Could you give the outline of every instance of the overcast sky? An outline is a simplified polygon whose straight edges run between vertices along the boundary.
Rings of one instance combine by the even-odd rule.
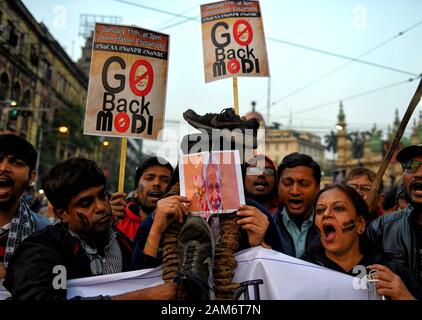
[[[271,77],[271,100],[270,122],[279,122],[286,126],[290,124],[295,128],[308,130],[324,135],[335,128],[338,110],[338,101],[343,99],[349,129],[369,130],[375,122],[384,130],[393,122],[396,107],[402,117],[420,79],[409,83],[408,79],[417,77],[422,71],[422,0],[260,0],[268,53]],[[231,78],[205,84],[203,70],[202,44],[199,5],[213,1],[177,0],[126,0],[142,7],[116,0],[95,1],[91,0],[24,0],[25,4],[38,21],[42,21],[75,61],[80,57],[84,39],[78,35],[79,30],[80,14],[114,15],[122,17],[122,23],[163,32],[170,35],[169,72],[166,111],[166,120],[183,120],[181,114],[188,108],[193,108],[200,114],[219,111],[224,108],[233,106],[232,85]],[[240,115],[251,109],[251,101],[257,101],[257,109],[267,118],[268,78],[239,78]],[[358,59],[387,68],[382,68],[343,59],[334,55],[356,58],[378,45],[380,46]],[[169,13],[195,18],[190,20],[173,16]],[[305,47],[327,52],[331,55],[306,49]],[[359,97],[354,96],[374,91]],[[414,117],[419,114],[419,106]],[[168,122],[167,127],[175,126]],[[339,68],[348,61],[346,66]]]

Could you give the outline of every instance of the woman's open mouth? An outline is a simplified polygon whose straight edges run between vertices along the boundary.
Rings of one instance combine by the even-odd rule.
[[[323,227],[324,240],[328,243],[332,243],[335,239],[336,235],[336,231],[335,226],[330,223],[324,223],[322,229]]]

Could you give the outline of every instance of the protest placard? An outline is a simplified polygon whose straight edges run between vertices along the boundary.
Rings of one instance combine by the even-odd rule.
[[[128,26],[97,23],[95,26],[86,110],[85,117],[84,134],[106,136],[129,137],[157,140],[159,132],[163,127],[165,111],[165,100],[167,80],[167,62],[170,36],[132,26]]]
[[[240,166],[239,150],[233,151],[216,151],[191,154],[182,156],[179,163],[180,189],[181,196],[185,196],[191,201],[189,211],[192,215],[201,217],[207,220],[213,214],[231,213],[238,210],[240,205],[245,203],[243,188],[243,183]]]
[[[208,82],[228,77],[247,76],[255,77],[262,76],[269,76],[269,68],[263,26],[260,10],[259,1],[222,1],[213,3],[201,5],[201,14],[203,47],[205,82]]]

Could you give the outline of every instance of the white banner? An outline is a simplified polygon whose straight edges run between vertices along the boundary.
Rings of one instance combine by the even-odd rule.
[[[263,247],[255,247],[236,254],[238,266],[233,280],[240,283],[249,281],[253,284],[248,286],[250,299],[256,299],[255,292],[259,294],[259,299],[276,300],[307,300],[311,299],[320,300],[368,300],[368,289],[355,289],[360,283],[357,279],[345,274],[318,266]],[[68,282],[68,297],[81,296],[85,297],[101,295],[115,295],[157,285],[163,283],[161,278],[162,266],[156,268],[109,275],[70,280]],[[254,290],[254,282],[259,291]],[[242,294],[240,299],[244,299],[246,295]]]
[[[3,283],[4,279],[1,279],[0,282],[0,300],[4,300],[10,297],[11,296],[10,294],[3,285]]]

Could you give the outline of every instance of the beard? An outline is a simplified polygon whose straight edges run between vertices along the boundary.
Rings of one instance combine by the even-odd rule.
[[[138,203],[142,212],[146,213],[147,215],[153,212],[156,208],[156,204],[148,205],[147,206],[147,201],[145,199],[139,200],[141,199],[138,199]]]
[[[413,211],[418,213],[421,212],[422,214],[422,203],[414,202],[410,194],[410,192],[405,186],[404,191],[404,195],[407,202],[408,203],[413,207]],[[410,186],[409,188],[411,188]]]
[[[18,204],[21,197],[24,191],[29,189],[29,184],[30,180],[28,179],[29,180],[25,181],[20,189],[20,192],[13,192],[13,189],[8,199],[4,200],[0,200],[0,210],[3,211],[8,211],[13,208],[16,204]],[[14,181],[13,184],[12,189],[16,186]]]
[[[212,196],[212,194],[209,198],[210,210],[216,211],[220,209],[222,204],[222,199],[221,195],[218,194],[217,196]]]
[[[21,197],[15,197],[17,196],[13,195],[8,198],[8,199],[4,201],[0,201],[0,211],[8,211],[19,202],[19,198]]]

